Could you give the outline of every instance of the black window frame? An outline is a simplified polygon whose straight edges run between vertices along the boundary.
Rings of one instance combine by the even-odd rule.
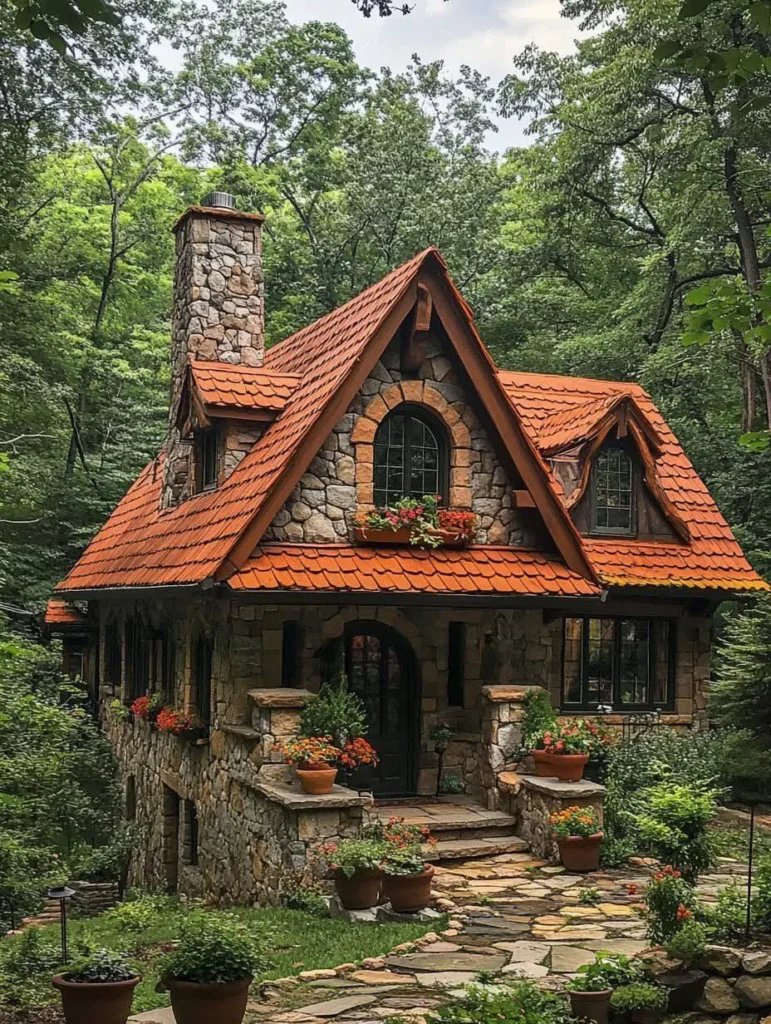
[[[215,490],[218,483],[219,455],[219,431],[216,424],[196,431],[196,452],[198,485],[197,490],[200,492]]]
[[[127,618],[125,626],[126,638],[125,670],[126,698],[132,702],[147,693],[149,686],[149,664],[148,629],[144,620],[138,614]]]
[[[281,677],[281,686],[287,688],[299,688],[302,684],[302,664],[303,634],[302,625],[299,620],[293,619],[284,621],[282,628]]]
[[[637,534],[637,466],[633,453],[622,443],[604,444],[597,452],[592,466],[591,481],[591,534],[605,537],[609,536],[632,537]],[[598,512],[600,508],[598,501],[598,488],[600,468],[600,460],[613,452],[617,452],[627,460],[629,467],[629,491],[630,495],[629,516],[629,527],[602,526],[598,525]],[[624,506],[611,505],[607,508],[620,508]]]
[[[103,674],[104,679],[110,686],[113,693],[120,689],[122,681],[122,645],[119,624],[111,620],[105,627]]]
[[[462,621],[450,621],[448,625],[447,700],[448,707],[465,708],[465,666],[466,644],[466,623]]]
[[[211,727],[212,719],[212,685],[214,642],[212,638],[202,633],[196,638],[193,661],[193,696],[196,713],[207,730]]]
[[[414,420],[430,430],[436,441],[437,447],[437,489],[435,493],[441,495],[441,504],[449,505],[449,471],[450,453],[448,432],[442,420],[420,407],[406,403],[393,408],[379,425],[373,443],[373,492],[375,504],[382,507],[404,498],[421,498],[428,492],[413,493],[411,485],[412,467],[412,447],[411,424]],[[404,441],[402,447],[402,477],[403,489],[401,495],[389,497],[387,486],[384,500],[379,500],[378,495],[384,489],[377,486],[378,468],[378,450],[386,447],[385,441],[377,440],[397,416],[404,418]]]
[[[586,699],[587,680],[586,668],[588,664],[590,631],[588,625],[591,620],[606,620],[614,622],[613,639],[612,698],[610,705],[610,713],[631,713],[643,711],[659,711],[666,712],[674,710],[676,695],[677,647],[677,620],[669,617],[653,617],[629,615],[567,615],[562,617],[562,638],[560,684],[560,706],[563,713],[597,712],[598,708],[606,706],[599,702],[591,702]],[[650,696],[647,702],[634,704],[622,702],[619,698],[622,681],[620,672],[621,656],[621,626],[622,622],[644,622],[648,624],[648,688]],[[581,702],[570,702],[566,700],[566,665],[567,623],[570,619],[582,621],[580,670],[581,678]],[[668,623],[667,656],[667,696],[665,701],[655,701],[654,696],[656,688],[655,669],[657,662],[657,646],[660,642],[655,627],[657,623]]]

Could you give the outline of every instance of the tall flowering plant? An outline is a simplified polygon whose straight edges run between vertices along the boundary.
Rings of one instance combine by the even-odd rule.
[[[643,898],[645,909],[644,915],[648,926],[648,936],[654,943],[668,943],[692,917],[697,908],[697,900],[695,888],[681,876],[680,871],[668,865],[653,874],[646,888]]]

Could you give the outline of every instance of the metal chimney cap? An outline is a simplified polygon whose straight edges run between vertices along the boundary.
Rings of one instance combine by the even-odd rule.
[[[201,201],[201,206],[211,208],[235,209],[235,197],[230,193],[219,191],[212,191],[203,197]]]

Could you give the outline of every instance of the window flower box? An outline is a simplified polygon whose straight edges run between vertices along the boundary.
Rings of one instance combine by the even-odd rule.
[[[354,530],[355,539],[361,543],[391,545],[410,545],[430,548],[463,546],[473,539],[475,528],[475,515],[471,511],[438,508],[438,496],[423,496],[423,498],[404,498],[392,506],[376,509],[371,512],[359,515]]]

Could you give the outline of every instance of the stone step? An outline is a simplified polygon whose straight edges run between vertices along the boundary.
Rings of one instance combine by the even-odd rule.
[[[463,815],[453,814],[445,817],[438,808],[436,817],[428,823],[433,836],[439,840],[464,839],[472,839],[481,834],[492,836],[502,836],[511,835],[515,832],[516,818],[504,812],[485,811],[481,813]]]
[[[442,862],[448,860],[469,859],[492,856],[509,853],[527,852],[528,848],[527,842],[523,839],[514,835],[496,836],[478,835],[471,839],[441,839],[433,846],[424,847],[424,856],[427,861],[436,862]]]

